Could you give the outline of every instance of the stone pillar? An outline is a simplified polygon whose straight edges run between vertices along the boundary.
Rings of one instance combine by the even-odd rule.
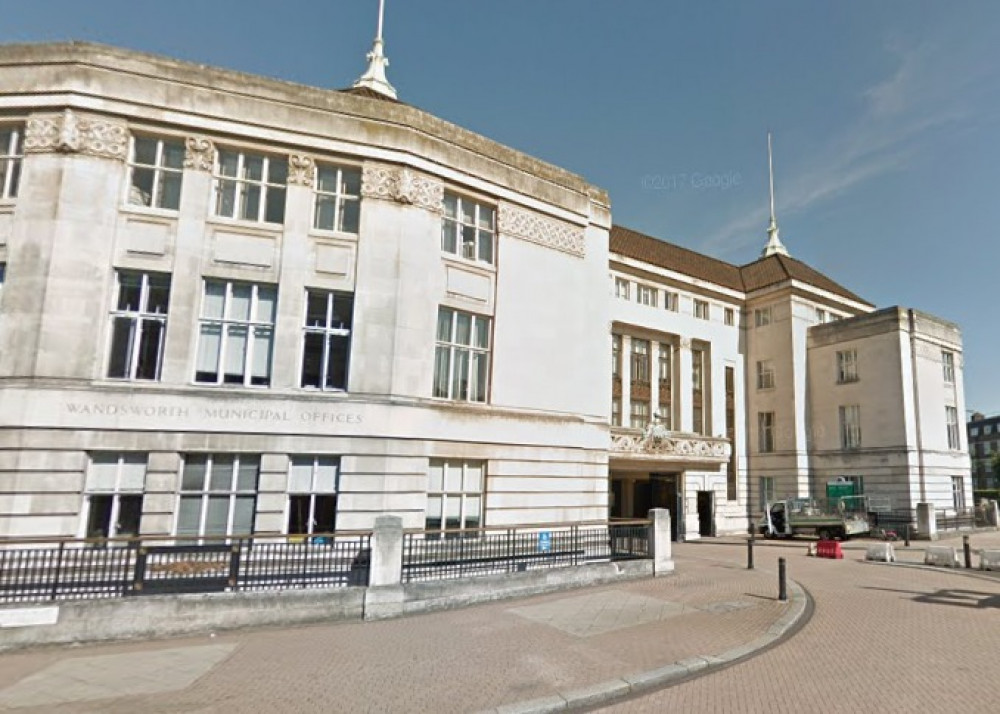
[[[671,527],[671,517],[668,509],[653,509],[649,511],[650,527],[650,543],[654,577],[663,576],[674,572],[674,562],[672,558]]]
[[[1000,528],[1000,503],[996,500],[990,500],[986,507],[986,519],[988,524]]]
[[[622,386],[621,395],[621,426],[631,428],[631,337],[626,334],[622,334],[622,341],[621,352],[622,356],[621,373]]]
[[[918,537],[922,540],[937,540],[936,514],[933,503],[917,503],[917,519]]]
[[[677,418],[676,430],[684,432],[693,432],[692,401],[693,397],[692,392],[693,387],[692,378],[692,346],[690,338],[682,338],[678,351],[678,364],[677,379],[672,391],[673,398],[675,405],[675,414]]]
[[[377,516],[371,540],[371,552],[369,568],[369,586],[365,591],[364,616],[366,620],[384,619],[398,616],[403,613],[403,589],[401,584],[403,543],[402,519],[397,516]]]

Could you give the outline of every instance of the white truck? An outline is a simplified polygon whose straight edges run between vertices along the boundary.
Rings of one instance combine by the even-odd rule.
[[[773,501],[766,504],[766,511],[758,525],[759,532],[766,537],[788,537],[796,535],[814,535],[822,539],[843,539],[868,533],[870,529],[867,498],[863,496],[842,496],[834,499],[794,498]]]

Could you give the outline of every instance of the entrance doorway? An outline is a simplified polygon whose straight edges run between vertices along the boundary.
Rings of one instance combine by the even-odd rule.
[[[713,537],[716,535],[715,528],[715,495],[714,491],[697,491],[697,503],[699,523],[699,535],[703,537]]]
[[[670,512],[671,520],[671,540],[676,542],[679,538],[680,524],[683,518],[683,502],[679,491],[677,474],[650,473],[649,482],[651,494],[651,503],[650,508],[661,508],[666,509]]]

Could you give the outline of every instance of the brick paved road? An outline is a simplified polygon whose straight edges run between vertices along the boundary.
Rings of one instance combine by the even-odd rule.
[[[811,620],[798,634],[778,647],[722,671],[602,710],[617,713],[663,712],[800,714],[804,712],[873,712],[918,714],[943,711],[971,714],[1000,712],[1000,581],[995,574],[894,567],[859,562],[864,552],[848,550],[845,560],[837,561],[801,557],[802,547],[758,546],[755,560],[765,566],[783,554],[788,561],[789,573],[812,594],[816,606]],[[687,555],[726,559],[739,556],[742,547],[704,544],[684,546]],[[997,543],[997,536],[974,535],[974,548]],[[918,561],[922,550],[916,548],[899,556],[900,561]],[[961,548],[961,539],[945,542]]]

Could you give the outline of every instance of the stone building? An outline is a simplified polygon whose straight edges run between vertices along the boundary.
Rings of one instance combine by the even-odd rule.
[[[970,417],[967,423],[967,430],[970,458],[972,462],[973,484],[974,489],[1000,489],[1000,482],[995,473],[993,465],[995,456],[1000,450],[1000,416],[996,415],[988,417],[979,412],[974,412]]]
[[[350,90],[323,90],[97,45],[75,43],[0,47],[0,536],[300,534],[370,528],[377,514],[398,513],[407,527],[433,530],[644,516],[651,506],[671,509],[677,538],[743,531],[766,496],[821,494],[826,478],[848,477],[898,501],[946,500],[957,477],[969,478],[968,455],[960,437],[951,442],[950,408],[962,414],[961,341],[956,327],[919,313],[875,307],[786,253],[773,222],[763,257],[747,266],[732,265],[612,224],[607,193],[581,178],[395,100],[378,38],[366,73]],[[942,368],[950,353],[951,382],[933,381]]]

